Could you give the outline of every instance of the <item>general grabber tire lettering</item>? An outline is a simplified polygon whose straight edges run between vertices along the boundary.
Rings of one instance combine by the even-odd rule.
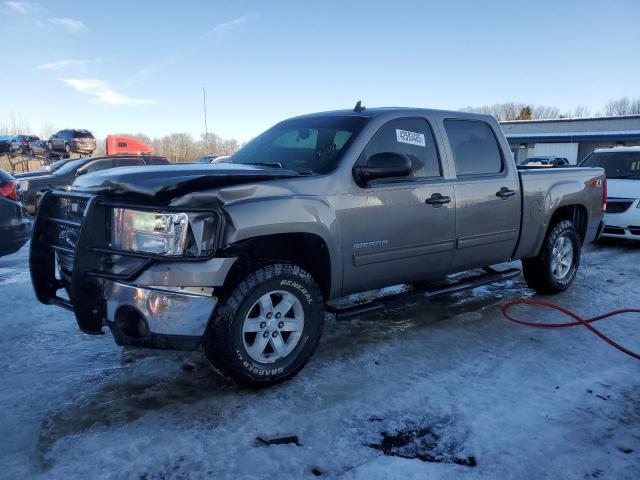
[[[562,292],[571,286],[575,279],[580,262],[582,241],[573,223],[569,220],[562,220],[554,225],[550,230],[537,257],[523,260],[523,273],[528,285],[539,293],[546,294],[553,294]]]
[[[320,289],[310,274],[296,265],[277,263],[257,269],[238,284],[228,297],[219,304],[202,340],[205,354],[215,369],[225,377],[243,386],[255,388],[270,386],[291,378],[302,369],[312,355],[320,339],[324,321],[324,302]]]

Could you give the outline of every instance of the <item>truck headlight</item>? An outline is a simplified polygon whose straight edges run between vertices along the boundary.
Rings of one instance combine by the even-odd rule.
[[[145,211],[121,208],[114,208],[112,215],[111,243],[113,248],[119,250],[149,253],[168,256],[199,256],[211,253],[215,245],[215,237],[217,222],[217,218],[208,213],[192,213],[180,212],[176,213]]]

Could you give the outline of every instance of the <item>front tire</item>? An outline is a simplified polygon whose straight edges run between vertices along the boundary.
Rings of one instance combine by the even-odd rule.
[[[530,287],[542,294],[555,294],[564,291],[570,287],[575,280],[581,257],[581,239],[573,223],[569,220],[562,220],[553,226],[550,230],[537,257],[522,260],[524,277]]]
[[[71,153],[71,147],[69,143],[65,143],[64,148],[65,152],[67,153]]]
[[[207,357],[215,369],[225,377],[243,386],[258,388],[274,385],[292,377],[300,371],[311,357],[320,339],[324,321],[324,301],[319,288],[309,273],[297,266],[289,264],[277,263],[257,269],[238,284],[230,295],[218,305],[203,337],[203,347]]]

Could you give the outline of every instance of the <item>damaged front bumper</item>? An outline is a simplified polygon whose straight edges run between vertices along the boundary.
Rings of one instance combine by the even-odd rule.
[[[178,349],[196,349],[218,302],[211,288],[187,289],[182,288],[170,289],[155,287],[145,287],[117,282],[106,281],[104,286],[106,302],[106,321],[118,345]]]
[[[104,327],[109,327],[118,345],[173,349],[193,349],[197,347],[217,304],[216,287],[221,287],[236,258],[213,257],[214,251],[209,256],[169,258],[153,254],[115,250],[110,245],[110,210],[124,205],[98,196],[89,196],[72,192],[49,191],[43,195],[34,226],[29,261],[33,286],[38,300],[46,304],[53,304],[73,311],[81,331],[91,334],[102,334]],[[151,207],[135,205],[141,209]]]

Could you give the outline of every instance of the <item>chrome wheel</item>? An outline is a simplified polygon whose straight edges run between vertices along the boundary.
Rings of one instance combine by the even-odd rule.
[[[254,360],[261,363],[273,363],[289,355],[297,345],[302,335],[304,324],[304,309],[299,299],[293,294],[287,291],[277,290],[265,294],[258,299],[249,310],[244,320],[242,329],[243,343],[248,355]]]
[[[551,253],[551,270],[554,277],[559,280],[564,279],[569,273],[574,261],[574,250],[573,245],[570,239],[563,235],[556,240]]]

